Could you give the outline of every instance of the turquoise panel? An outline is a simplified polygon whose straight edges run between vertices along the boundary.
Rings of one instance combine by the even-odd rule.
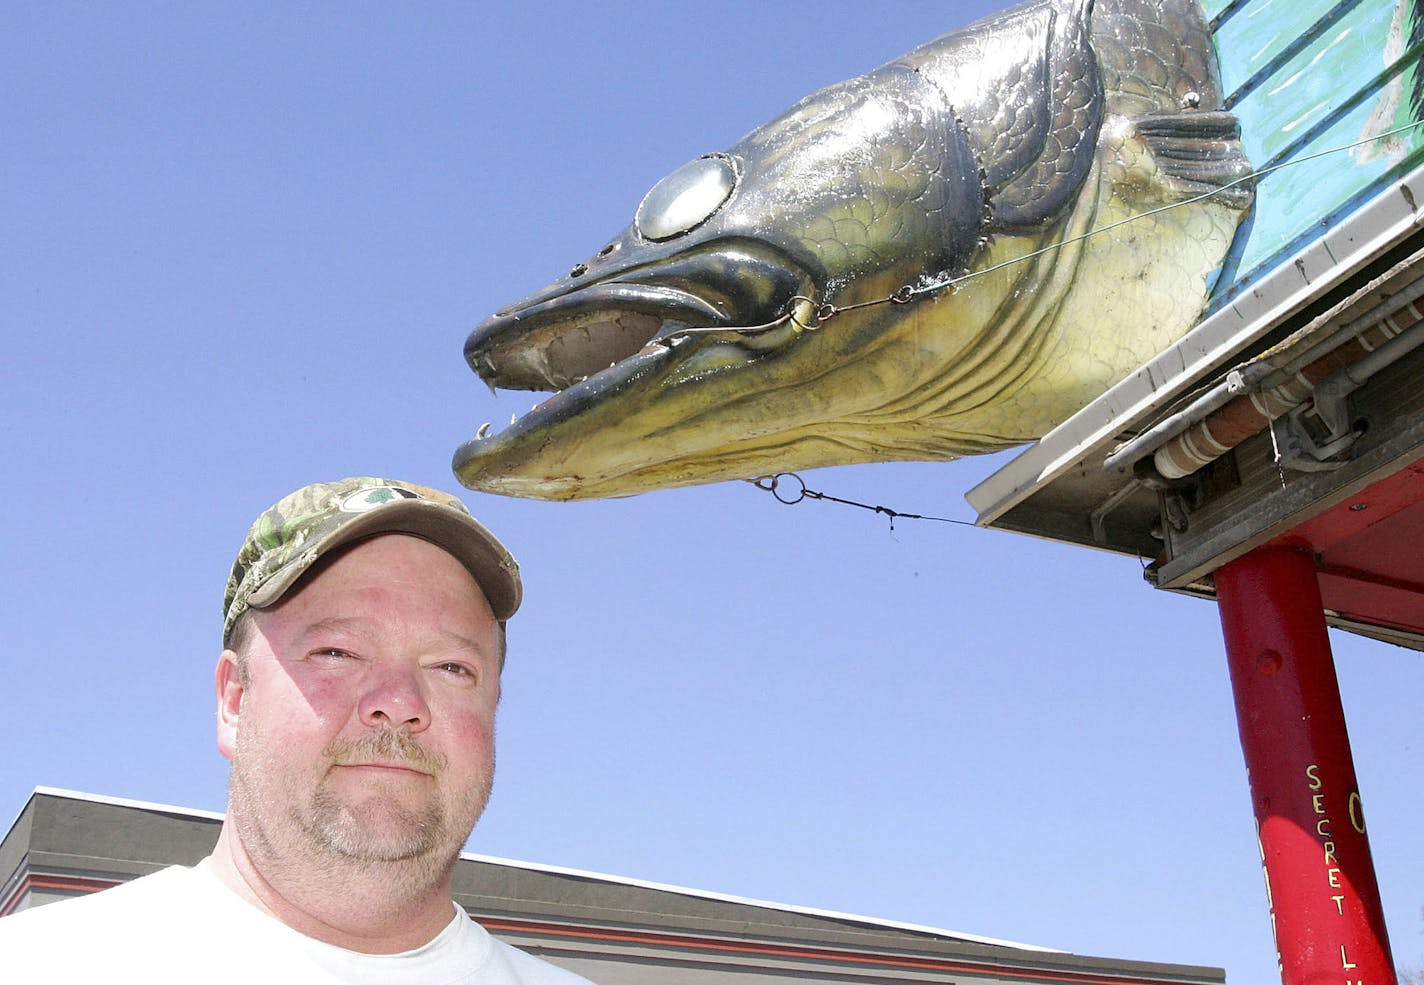
[[[1233,106],[1242,123],[1246,149],[1253,162],[1267,163],[1310,132],[1311,128],[1364,92],[1373,92],[1381,86],[1379,77],[1399,55],[1387,59],[1388,37],[1393,11],[1383,3],[1360,3],[1328,27],[1312,44],[1291,57],[1266,66],[1271,72]],[[1224,76],[1228,67],[1245,66],[1254,71],[1262,66],[1249,64],[1249,59],[1233,57],[1235,49],[1218,40]],[[1283,0],[1275,0],[1270,6],[1279,7]],[[1223,30],[1241,21],[1233,19]]]
[[[1269,71],[1282,54],[1319,24],[1331,22],[1333,12],[1337,18],[1341,0],[1252,0],[1236,4],[1217,29],[1216,38],[1221,64],[1224,93],[1233,93],[1245,82],[1264,70]],[[1342,6],[1379,6],[1377,0],[1352,0]],[[1221,15],[1207,8],[1208,19]],[[1218,5],[1224,9],[1229,5],[1224,2]]]
[[[1235,3],[1222,0],[1206,5],[1209,16],[1220,18],[1216,36],[1227,102],[1241,121],[1243,144],[1254,167],[1267,170],[1258,183],[1256,209],[1241,234],[1217,293],[1218,304],[1283,260],[1376,193],[1385,182],[1424,157],[1424,128],[1415,127],[1381,140],[1368,138],[1419,121],[1419,63],[1424,44],[1424,32],[1416,21],[1418,0],[1251,0]]]
[[[1306,161],[1298,160],[1262,178],[1257,187],[1257,199],[1251,232],[1241,249],[1238,270],[1249,276],[1262,274],[1274,259],[1286,259],[1282,252],[1293,252],[1369,197],[1362,194],[1378,187],[1384,179],[1400,170],[1400,164],[1415,162],[1422,142],[1417,128],[1389,141],[1376,141]],[[1377,105],[1365,104],[1324,132],[1313,151],[1346,146],[1359,140],[1362,134],[1378,132]]]

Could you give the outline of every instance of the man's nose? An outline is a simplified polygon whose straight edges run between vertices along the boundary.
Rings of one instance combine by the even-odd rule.
[[[372,675],[359,703],[358,712],[363,723],[372,727],[384,725],[392,727],[405,727],[411,734],[422,731],[430,725],[431,712],[415,671],[403,669],[382,669]]]

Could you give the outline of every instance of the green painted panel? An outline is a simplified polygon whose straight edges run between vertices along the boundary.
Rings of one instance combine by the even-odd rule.
[[[1288,166],[1263,178],[1257,186],[1257,200],[1249,234],[1240,252],[1239,271],[1249,276],[1269,270],[1272,260],[1285,260],[1285,254],[1324,231],[1328,224],[1361,203],[1361,194],[1379,186],[1385,178],[1399,172],[1401,162],[1415,163],[1421,143],[1420,131],[1416,129],[1390,141],[1374,143]],[[1375,108],[1367,104],[1326,130],[1314,146],[1316,150],[1345,146],[1358,140],[1364,132],[1377,132]]]
[[[1222,21],[1216,33],[1225,93],[1232,93],[1257,73],[1269,69],[1282,53],[1315,26],[1330,20],[1330,15],[1341,5],[1341,0],[1251,0],[1238,6]],[[1379,7],[1379,0],[1355,0],[1355,6]],[[1221,11],[1204,4],[1208,18],[1221,17]],[[1223,2],[1213,6],[1225,8],[1229,5]]]
[[[1358,146],[1359,141],[1420,120],[1419,59],[1424,50],[1424,30],[1417,20],[1421,0],[1251,0],[1243,4],[1206,4],[1209,16],[1221,16],[1216,38],[1228,102],[1241,121],[1244,146],[1254,167],[1272,169],[1259,180],[1256,208],[1239,237],[1230,274],[1218,286],[1218,298],[1229,296],[1319,235],[1328,225],[1369,199],[1387,181],[1424,157],[1424,127]]]
[[[1237,17],[1224,26],[1218,40],[1224,83],[1229,94],[1248,79],[1231,77],[1265,68],[1271,73],[1235,105],[1252,158],[1263,163],[1278,156],[1323,119],[1364,92],[1378,89],[1377,77],[1400,55],[1389,56],[1388,36],[1394,12],[1383,3],[1361,3],[1333,22],[1316,40],[1294,56],[1263,67],[1252,58],[1237,58],[1225,32],[1243,22]],[[1311,25],[1305,24],[1288,32],[1296,36]],[[1256,39],[1242,38],[1243,47]],[[1272,7],[1279,7],[1283,0],[1273,0]]]

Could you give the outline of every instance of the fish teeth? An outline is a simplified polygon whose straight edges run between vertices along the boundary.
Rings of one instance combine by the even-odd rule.
[[[481,425],[476,434],[476,439],[482,439],[487,436],[491,428],[490,422],[486,422]]]

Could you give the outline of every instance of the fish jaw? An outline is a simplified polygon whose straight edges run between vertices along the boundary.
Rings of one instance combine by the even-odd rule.
[[[486,319],[467,337],[465,361],[491,388],[561,391],[597,374],[634,355],[649,343],[688,328],[763,326],[784,316],[793,297],[816,290],[816,280],[796,258],[761,243],[732,239],[666,258],[642,255],[638,266],[598,269],[581,263],[570,276]]]
[[[655,488],[728,478],[714,464],[720,452],[746,438],[745,421],[729,410],[728,401],[748,400],[747,376],[779,376],[755,371],[757,363],[777,358],[777,347],[756,351],[736,343],[703,336],[675,336],[656,341],[591,377],[555,393],[499,433],[466,441],[456,452],[452,467],[462,483],[471,489],[527,498],[565,500],[629,495]],[[799,332],[785,325],[773,331],[781,348],[797,344]]]
[[[470,334],[465,350],[467,362],[491,387],[556,391],[503,431],[466,441],[455,453],[454,470],[469,488],[531,498],[566,499],[629,495],[655,486],[620,485],[620,478],[656,447],[663,458],[678,458],[687,438],[676,436],[683,423],[703,410],[698,401],[710,388],[718,393],[712,400],[735,401],[739,390],[723,378],[785,355],[801,333],[798,325],[813,321],[809,297],[821,289],[819,278],[796,259],[766,244],[731,237],[667,259],[643,256],[644,266],[595,270],[605,280],[571,283],[569,277],[487,319]],[[719,433],[734,441],[736,429],[698,428],[695,448],[715,447]]]
[[[575,295],[566,294],[507,315],[492,317],[477,328],[466,345],[466,361],[491,388],[556,391],[568,388],[637,353],[663,330],[665,324],[708,325],[722,320],[719,311],[695,295],[675,288],[614,283],[599,285]]]

